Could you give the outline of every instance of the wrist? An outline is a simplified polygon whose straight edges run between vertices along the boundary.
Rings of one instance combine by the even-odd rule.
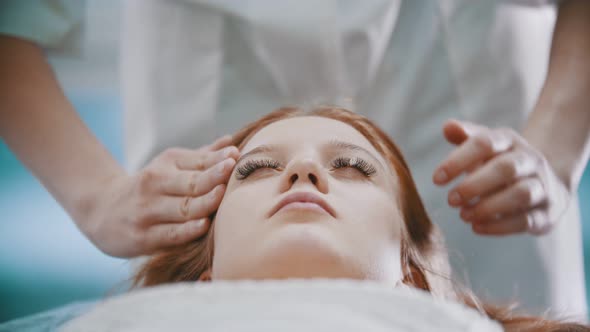
[[[91,231],[95,225],[90,224],[96,220],[92,216],[96,214],[104,200],[106,195],[108,195],[113,185],[122,179],[127,177],[127,174],[123,171],[119,172],[114,172],[98,179],[91,184],[84,186],[83,192],[79,193],[72,203],[72,210],[70,214],[71,216],[82,232],[91,238]]]
[[[547,133],[556,132],[554,126],[556,120],[554,116],[560,115],[556,112],[550,111],[537,111],[530,117],[526,127],[522,130],[522,135],[525,140],[544,157],[544,162],[547,162],[549,167],[568,191],[572,192],[577,189],[577,178],[575,172],[575,167],[576,156],[570,154],[573,152],[562,146],[555,140],[555,136]]]

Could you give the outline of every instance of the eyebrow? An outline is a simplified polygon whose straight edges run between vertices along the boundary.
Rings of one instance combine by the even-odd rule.
[[[347,142],[335,139],[332,139],[324,146],[340,150],[353,151],[359,151],[367,155],[372,158],[374,162],[383,167],[382,163],[368,150],[360,146]],[[275,152],[280,146],[273,144],[267,145],[261,145],[242,155],[239,159],[236,164],[249,157],[260,154],[271,153]]]

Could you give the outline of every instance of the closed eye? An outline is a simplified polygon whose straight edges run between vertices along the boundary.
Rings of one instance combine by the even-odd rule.
[[[332,167],[335,169],[350,167],[355,169],[359,171],[364,175],[368,177],[373,176],[376,172],[376,168],[371,164],[363,159],[357,157],[353,158],[347,157],[340,157],[335,159],[332,163]]]
[[[241,180],[245,179],[251,174],[257,170],[263,168],[277,169],[280,168],[280,164],[277,160],[263,159],[257,160],[249,160],[245,162],[237,168],[236,179]]]
[[[376,172],[376,168],[371,164],[362,158],[338,157],[331,162],[332,169],[352,168],[358,171],[366,177],[372,177]],[[269,159],[260,159],[256,160],[249,160],[243,163],[241,166],[237,167],[236,174],[236,180],[243,180],[259,169],[267,168],[270,169],[280,169],[281,165],[278,161]]]

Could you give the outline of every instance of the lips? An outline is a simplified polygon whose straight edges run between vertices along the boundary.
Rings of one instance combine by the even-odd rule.
[[[333,217],[335,217],[335,213],[332,207],[324,200],[318,195],[314,193],[310,192],[298,192],[290,194],[282,199],[271,211],[270,216],[274,215],[277,212],[282,208],[289,204],[297,202],[304,203],[312,203],[316,204],[328,213]]]

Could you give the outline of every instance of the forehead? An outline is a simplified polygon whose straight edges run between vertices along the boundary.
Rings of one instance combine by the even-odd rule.
[[[305,116],[286,119],[275,122],[263,128],[255,134],[243,148],[243,152],[247,152],[258,146],[268,144],[272,144],[288,146],[309,146],[320,145],[335,139],[360,146],[368,150],[378,158],[382,160],[380,155],[365,137],[353,127],[343,122],[328,118],[316,116]]]

